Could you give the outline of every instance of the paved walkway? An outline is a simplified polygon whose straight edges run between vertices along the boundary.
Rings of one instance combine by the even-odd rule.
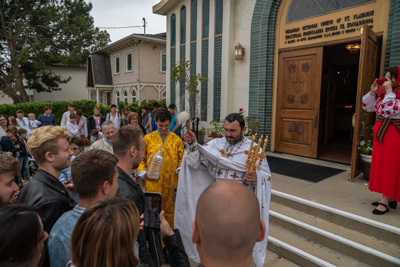
[[[370,203],[380,200],[381,195],[370,191],[368,188],[368,181],[364,180],[362,174],[354,180],[348,180],[348,176],[350,171],[350,166],[302,157],[284,154],[268,152],[267,155],[295,160],[308,163],[345,170],[344,172],[326,179],[320,182],[316,183],[273,173],[272,174],[272,189],[313,201],[338,209],[397,227],[400,227],[400,206],[396,209],[390,211],[383,215],[376,215],[372,214],[373,207]]]

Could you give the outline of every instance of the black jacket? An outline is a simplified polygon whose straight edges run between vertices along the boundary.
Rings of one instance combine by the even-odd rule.
[[[144,213],[144,207],[145,203],[144,198],[144,194],[139,185],[135,183],[127,173],[121,169],[122,168],[117,167],[119,176],[118,179],[118,190],[116,196],[128,198],[128,199],[133,201],[137,207],[140,215]],[[140,230],[137,240],[139,244],[139,254],[140,262],[146,264],[149,266],[153,266],[153,265],[147,245],[146,237],[143,230]]]
[[[63,184],[55,177],[45,171],[38,169],[29,183],[21,189],[18,198],[18,202],[33,206],[38,208],[38,212],[43,222],[44,230],[49,234],[54,224],[63,213],[73,209],[76,203],[70,196]]]
[[[176,229],[174,230],[175,234],[171,236],[163,238],[164,243],[169,255],[170,265],[172,267],[190,267],[190,264],[182,242],[182,239],[179,230]]]
[[[88,132],[90,136],[91,131],[94,129],[96,129],[96,125],[93,115],[89,116],[87,120],[88,122]],[[105,119],[104,117],[100,116],[101,126],[104,123]]]
[[[16,153],[19,152],[19,148],[15,148],[14,144],[11,139],[7,136],[2,136],[1,139],[0,143],[1,143],[3,153],[4,152],[12,152],[13,157],[16,157]]]

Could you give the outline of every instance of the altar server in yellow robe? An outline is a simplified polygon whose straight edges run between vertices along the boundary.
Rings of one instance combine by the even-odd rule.
[[[137,170],[140,177],[142,177],[145,181],[145,191],[150,192],[158,192],[162,194],[162,208],[165,212],[165,218],[173,229],[174,222],[174,191],[177,187],[178,181],[178,174],[181,164],[184,151],[184,146],[181,138],[174,133],[169,131],[169,127],[171,123],[171,113],[166,109],[160,109],[156,114],[155,118],[158,130],[144,136],[145,145],[144,156],[142,161]],[[163,153],[164,161],[158,178],[153,179],[147,175],[147,168],[149,167],[153,154],[157,152],[161,146]]]

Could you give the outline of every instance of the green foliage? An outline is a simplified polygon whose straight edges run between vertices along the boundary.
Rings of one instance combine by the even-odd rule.
[[[374,140],[373,133],[373,127],[374,126],[370,125],[365,128],[367,128],[368,136],[367,134],[365,139],[360,142],[360,144],[358,148],[358,150],[360,153],[361,154],[368,155],[372,155],[373,149],[373,138]]]
[[[37,119],[39,115],[44,114],[44,107],[48,106],[52,107],[52,113],[56,118],[57,124],[60,125],[61,119],[64,112],[68,110],[69,101],[55,101],[53,102],[48,102],[28,103],[8,104],[4,104],[0,105],[0,114],[3,114],[7,116],[16,116],[16,112],[19,108],[24,111],[24,116],[26,116],[30,113],[34,113]],[[76,105],[76,109],[82,109],[84,117],[88,117],[93,114],[93,110],[95,106],[99,107],[102,115],[104,116],[111,111],[109,106],[98,105],[95,100],[75,100],[77,101],[70,101]]]
[[[196,110],[196,105],[198,101],[197,94],[200,92],[197,88],[200,82],[206,82],[208,79],[200,74],[195,74],[192,72],[191,65],[190,61],[185,59],[185,56],[179,63],[179,60],[173,69],[172,68],[172,72],[171,79],[173,84],[178,84],[176,83],[184,84],[184,90],[189,91],[189,111],[191,118],[197,117]]]
[[[89,13],[93,5],[82,0],[14,0],[12,1],[2,1],[0,8],[3,23],[0,24],[0,49],[2,53],[0,60],[0,90],[13,99],[15,103],[27,102],[28,98],[25,89],[33,89],[39,92],[44,91],[60,90],[59,84],[68,82],[71,78],[64,78],[51,72],[51,65],[57,63],[73,66],[85,63],[90,52],[97,50],[110,42],[109,34],[94,27],[94,20]]]

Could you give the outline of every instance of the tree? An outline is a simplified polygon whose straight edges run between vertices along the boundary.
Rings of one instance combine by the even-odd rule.
[[[28,102],[27,88],[33,89],[39,92],[44,91],[60,90],[59,84],[68,82],[70,78],[65,79],[53,73],[49,67],[53,64],[59,63],[71,66],[76,66],[85,62],[90,52],[105,46],[110,40],[108,32],[100,30],[93,25],[94,20],[89,13],[92,8],[92,3],[86,3],[82,0],[1,0],[0,8],[0,90],[5,94],[11,97],[16,103],[23,102]]]
[[[192,70],[190,61],[185,59],[185,56],[180,62],[178,61],[176,65],[172,70],[172,74],[171,78],[174,84],[178,83],[184,84],[184,90],[189,92],[189,112],[191,119],[197,117],[197,104],[199,100],[199,95],[198,97],[199,90],[197,89],[199,82],[206,82],[207,78],[202,76],[199,74],[195,74]]]

